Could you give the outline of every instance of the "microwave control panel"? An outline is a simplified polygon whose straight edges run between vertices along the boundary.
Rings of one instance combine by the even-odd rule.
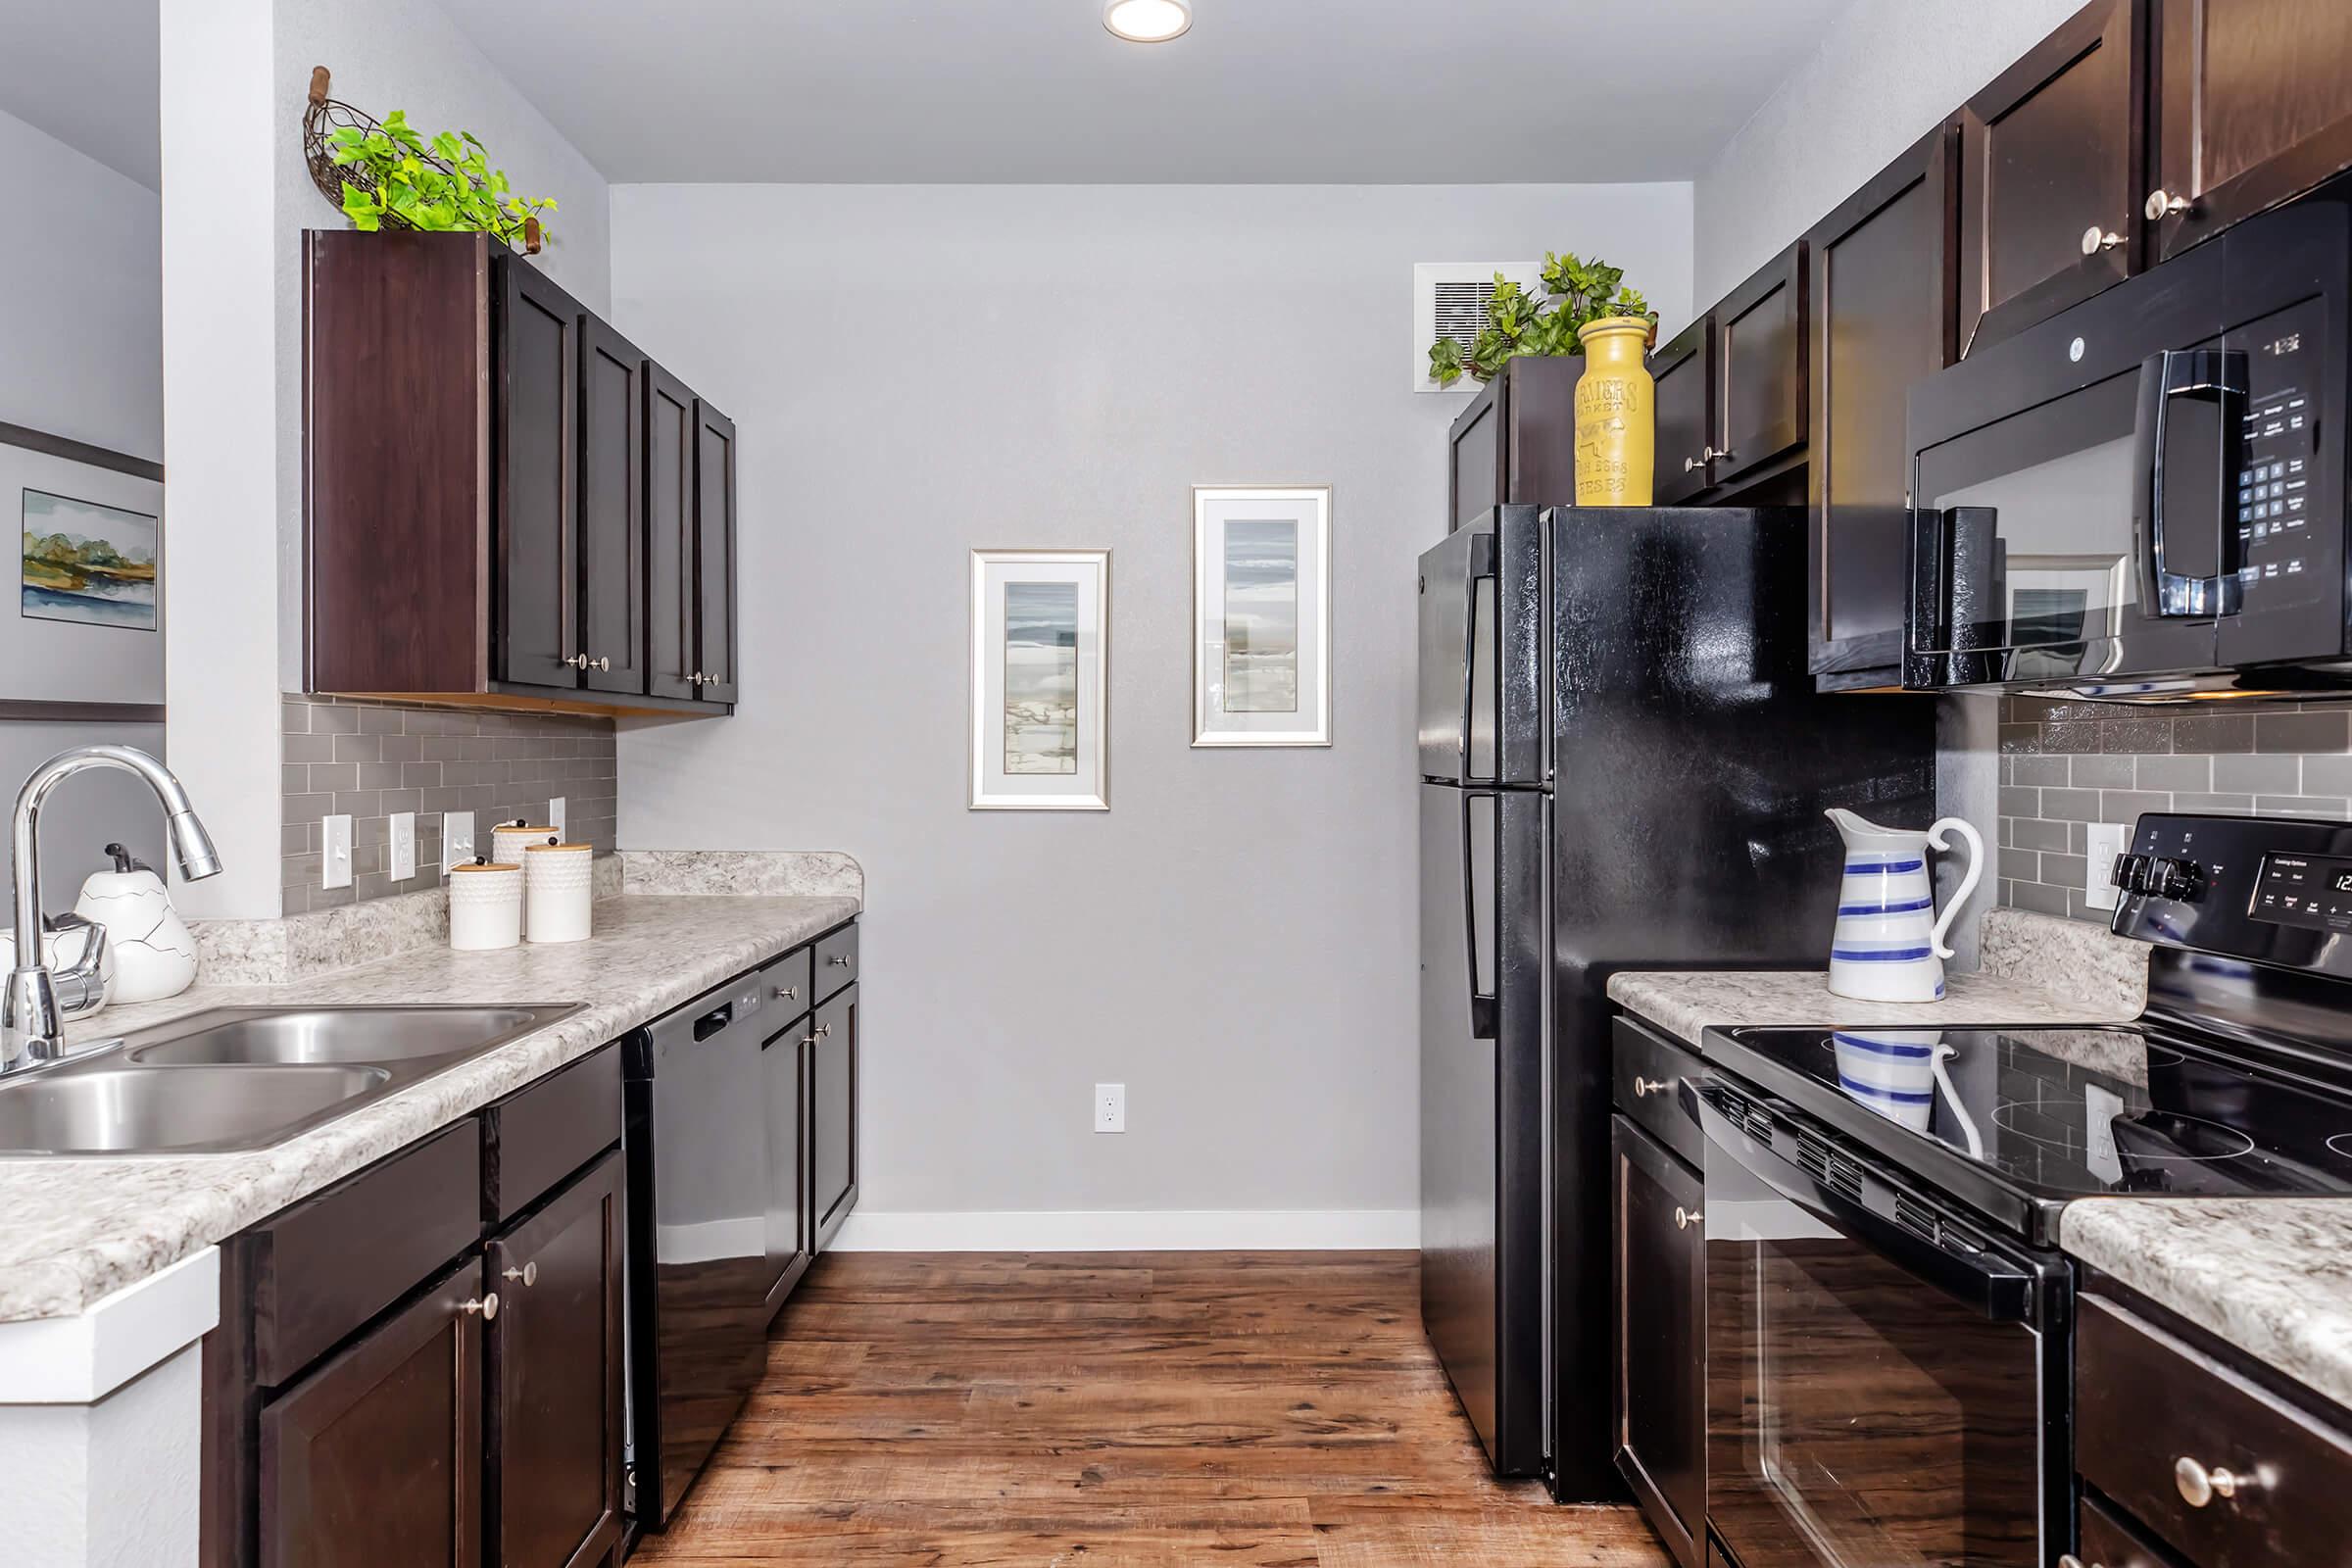
[[[2246,608],[2319,599],[2334,590],[2325,579],[2334,568],[2337,538],[2314,544],[2319,496],[2320,390],[2315,381],[2324,359],[2325,310],[2317,299],[2305,301],[2228,334],[2227,346],[2245,351],[2249,390],[2241,428],[2240,459],[2230,496],[2237,542],[2237,573]]]

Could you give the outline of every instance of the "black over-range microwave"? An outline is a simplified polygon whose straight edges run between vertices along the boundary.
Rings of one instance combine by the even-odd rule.
[[[2352,364],[2352,181],[2256,219],[1915,385],[1908,401],[1912,539],[1903,684],[1920,689],[2000,689],[2125,701],[2180,699],[2199,692],[2296,695],[2352,689],[2347,589],[2346,419]]]

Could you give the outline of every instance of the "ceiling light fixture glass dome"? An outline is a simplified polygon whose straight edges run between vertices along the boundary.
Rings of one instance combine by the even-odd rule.
[[[1147,43],[1168,41],[1184,34],[1192,25],[1192,9],[1189,0],[1107,0],[1103,10],[1103,25],[1114,35],[1125,40]]]

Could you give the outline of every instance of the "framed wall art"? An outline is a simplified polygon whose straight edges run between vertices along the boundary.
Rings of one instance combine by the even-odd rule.
[[[1194,492],[1194,747],[1314,747],[1331,745],[1330,640],[1330,487],[1195,487]]]
[[[974,809],[1107,810],[1107,659],[1109,552],[1105,550],[974,550],[971,555],[970,807]]]
[[[0,698],[14,712],[27,703],[121,716],[159,716],[164,697],[163,586],[163,486],[159,466],[13,425],[0,425],[0,503],[20,525],[18,583],[0,622]]]

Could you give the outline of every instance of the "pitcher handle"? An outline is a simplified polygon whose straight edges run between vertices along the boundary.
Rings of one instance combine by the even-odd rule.
[[[1927,833],[1928,843],[1937,851],[1947,851],[1946,829],[1956,831],[1968,848],[1968,863],[1961,882],[1935,922],[1931,932],[1931,943],[1938,959],[1950,959],[1955,954],[1944,942],[1944,936],[1953,919],[1958,915],[1980,880],[1984,853],[1981,837],[1969,821],[1956,817],[1945,817],[1935,822]]]

